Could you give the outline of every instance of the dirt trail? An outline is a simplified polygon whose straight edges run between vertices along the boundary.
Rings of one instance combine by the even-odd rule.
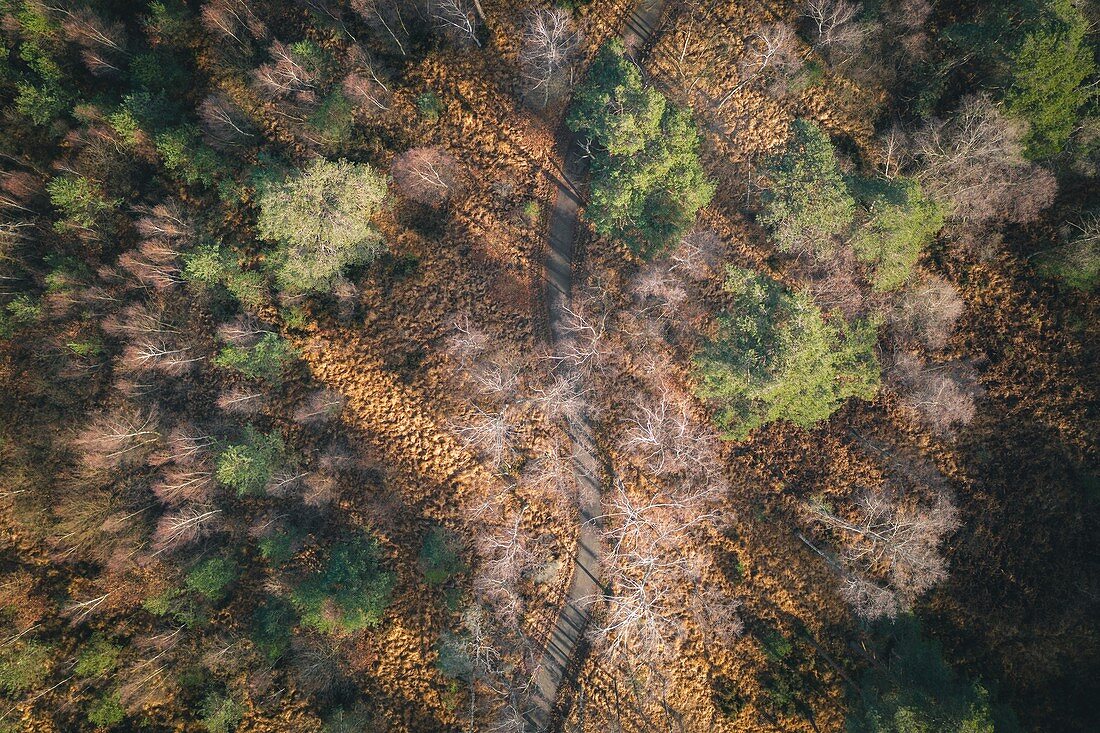
[[[584,636],[591,606],[604,590],[598,579],[602,505],[602,472],[590,420],[584,415],[568,424],[581,525],[579,529],[572,581],[549,638],[534,679],[530,710],[526,712],[527,732],[538,733],[551,729],[559,720],[558,695],[563,679],[574,669]],[[575,231],[582,198],[578,184],[585,175],[584,160],[578,139],[563,128],[559,140],[559,150],[564,150],[564,164],[554,179],[556,194],[548,225],[550,247],[545,261],[546,277],[545,299],[551,339],[556,343],[561,337],[562,317],[571,299]],[[650,40],[663,12],[666,0],[640,0],[626,18],[621,36],[628,56],[636,62]]]

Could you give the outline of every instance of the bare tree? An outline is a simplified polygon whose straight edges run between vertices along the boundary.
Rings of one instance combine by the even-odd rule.
[[[691,416],[687,397],[664,387],[655,397],[642,393],[637,394],[626,415],[625,426],[620,439],[620,450],[638,457],[647,471],[655,475],[699,476],[708,474],[714,465],[715,448],[713,438],[708,431],[703,430]]]
[[[1007,117],[987,95],[976,95],[965,98],[955,116],[948,120],[933,119],[913,137],[920,165],[918,175],[922,184],[930,194],[949,205],[951,217],[961,222],[983,222],[998,218],[1017,223],[1032,222],[1053,200],[1058,185],[1052,173],[1024,159],[1022,140],[1027,127],[1023,122]]]
[[[816,49],[828,51],[835,49],[851,49],[860,43],[864,35],[864,30],[857,21],[861,6],[846,0],[806,0],[803,13],[812,23]]]
[[[928,366],[915,354],[904,352],[895,356],[893,368],[890,373],[890,380],[900,392],[903,402],[919,414],[922,422],[938,433],[949,433],[955,426],[969,424],[976,414],[975,399],[980,393],[976,377],[968,364],[957,362]]]
[[[209,466],[200,464],[193,466],[171,465],[165,468],[157,479],[151,485],[151,491],[164,504],[174,506],[190,503],[207,503],[212,497],[215,485],[214,475]]]
[[[118,259],[119,266],[135,277],[143,285],[159,290],[165,290],[173,287],[182,282],[178,248],[169,240],[157,238],[143,240],[135,250],[130,250],[121,254]]]
[[[227,151],[238,149],[247,144],[250,138],[256,138],[254,127],[244,112],[227,96],[221,92],[214,92],[206,97],[199,107],[198,112],[205,138],[210,145],[218,150]]]
[[[352,68],[341,83],[341,88],[347,98],[363,108],[383,111],[389,109],[392,93],[379,68],[360,47],[354,46],[349,50],[348,65]]]
[[[206,30],[225,39],[230,39],[239,46],[246,49],[250,48],[250,39],[261,39],[267,36],[267,28],[249,6],[247,0],[212,0],[203,4],[200,16],[201,23]]]
[[[516,426],[505,409],[489,411],[475,405],[469,413],[462,418],[452,421],[451,426],[464,442],[495,470],[500,470],[513,454],[516,431]]]
[[[580,35],[574,30],[570,11],[561,7],[538,9],[529,13],[520,60],[529,97],[540,100],[540,106],[548,105],[552,94],[558,90],[561,72],[567,69],[580,43]]]
[[[784,23],[772,23],[761,27],[746,39],[745,50],[738,62],[739,82],[716,104],[719,110],[726,106],[737,92],[755,81],[762,79],[786,78],[799,70],[803,63],[798,51],[797,36],[792,28]]]
[[[166,551],[176,550],[191,544],[219,529],[222,517],[221,510],[213,507],[191,505],[162,515],[159,519],[152,538],[154,552],[153,557]]]
[[[939,550],[940,542],[958,526],[955,507],[946,496],[941,495],[928,507],[902,497],[888,487],[881,491],[865,490],[850,512],[838,513],[822,502],[811,502],[804,507],[809,522],[828,529],[838,537],[840,544],[840,561],[844,569],[843,591],[858,613],[867,617],[890,616],[909,608],[918,597],[946,576],[946,562]]]
[[[420,147],[411,149],[395,158],[392,168],[394,182],[400,192],[406,197],[414,201],[432,206],[439,206],[446,202],[455,192],[459,179],[460,167],[458,161],[441,147]]]
[[[110,468],[122,465],[134,465],[145,461],[162,439],[156,410],[139,408],[127,403],[99,414],[74,438],[73,446],[81,455],[85,465],[91,468]]]
[[[458,315],[453,318],[451,327],[446,342],[447,351],[459,361],[465,364],[471,363],[487,351],[490,341],[489,335],[472,323],[468,315]]]
[[[323,423],[338,418],[344,406],[344,399],[342,395],[327,389],[319,389],[311,392],[306,398],[295,410],[292,417],[295,422],[306,424],[312,424]]]
[[[163,336],[138,337],[125,347],[119,361],[121,368],[128,371],[138,371],[153,370],[175,376],[185,374],[206,358],[189,347],[175,344],[173,339]]]
[[[309,69],[298,60],[290,47],[276,39],[268,49],[272,60],[260,66],[254,73],[254,77],[261,92],[294,101],[307,105],[315,104],[318,100],[319,84],[316,73]]]
[[[472,8],[468,6],[464,0],[436,0],[431,6],[430,13],[437,27],[460,43],[472,42],[480,48],[481,44],[477,36],[477,0],[472,0]]]
[[[931,273],[926,273],[916,284],[907,288],[896,301],[890,316],[891,326],[902,339],[916,339],[931,348],[938,349],[944,346],[954,330],[956,321],[966,308],[957,290],[948,280]]]
[[[263,391],[244,385],[235,385],[222,392],[215,401],[216,407],[230,414],[244,416],[253,415],[266,408],[267,396]]]
[[[669,255],[671,271],[693,280],[706,281],[714,276],[721,264],[724,246],[717,234],[712,231],[696,229],[685,235]]]

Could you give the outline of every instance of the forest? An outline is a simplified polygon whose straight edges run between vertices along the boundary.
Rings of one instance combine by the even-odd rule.
[[[1100,729],[1100,8],[1096,0],[0,0],[0,733],[105,731],[167,733],[1089,733]]]

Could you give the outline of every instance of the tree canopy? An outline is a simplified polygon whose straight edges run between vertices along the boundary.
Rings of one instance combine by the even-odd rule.
[[[383,566],[381,552],[376,540],[368,537],[356,537],[331,546],[321,568],[305,576],[291,593],[291,600],[300,613],[302,624],[332,634],[347,633],[379,625],[389,603],[395,581],[395,574]]]
[[[273,254],[273,267],[277,283],[283,289],[298,293],[328,291],[346,266],[370,262],[385,250],[381,235],[371,219],[384,205],[387,193],[387,179],[368,165],[349,162],[345,160],[331,161],[319,158],[279,183],[265,186],[260,195],[258,227],[262,236],[277,242],[278,246]]]
[[[849,326],[841,317],[824,315],[806,294],[792,292],[770,279],[731,265],[724,288],[733,298],[732,307],[717,318],[717,333],[705,342],[694,357],[696,394],[711,403],[715,421],[728,438],[740,439],[757,427],[776,420],[784,420],[807,427],[830,416],[849,397],[873,398],[880,383],[880,368],[875,354],[876,332],[874,323],[863,319]]]
[[[698,135],[690,112],[670,104],[658,91],[644,86],[639,71],[625,55],[622,43],[614,39],[603,45],[585,81],[578,90],[567,120],[569,128],[590,138],[592,157],[591,191],[586,213],[598,233],[622,239],[641,257],[651,257],[683,235],[691,227],[699,209],[708,204],[716,190],[703,171],[698,158]]]

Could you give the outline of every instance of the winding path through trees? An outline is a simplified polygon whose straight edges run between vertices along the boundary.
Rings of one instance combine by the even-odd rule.
[[[533,682],[532,707],[526,714],[527,730],[536,733],[549,730],[559,721],[558,699],[560,686],[578,661],[591,606],[604,590],[599,580],[599,550],[601,541],[602,473],[591,422],[585,415],[569,423],[580,523],[572,581],[548,639]],[[563,126],[559,139],[559,149],[564,150],[564,164],[555,178],[556,194],[548,225],[550,247],[545,261],[546,287],[545,299],[551,338],[554,343],[561,341],[563,316],[571,300],[575,233],[582,196],[578,182],[583,181],[585,166],[580,141]],[[640,0],[626,17],[622,37],[628,57],[637,62],[662,15],[666,0]]]

